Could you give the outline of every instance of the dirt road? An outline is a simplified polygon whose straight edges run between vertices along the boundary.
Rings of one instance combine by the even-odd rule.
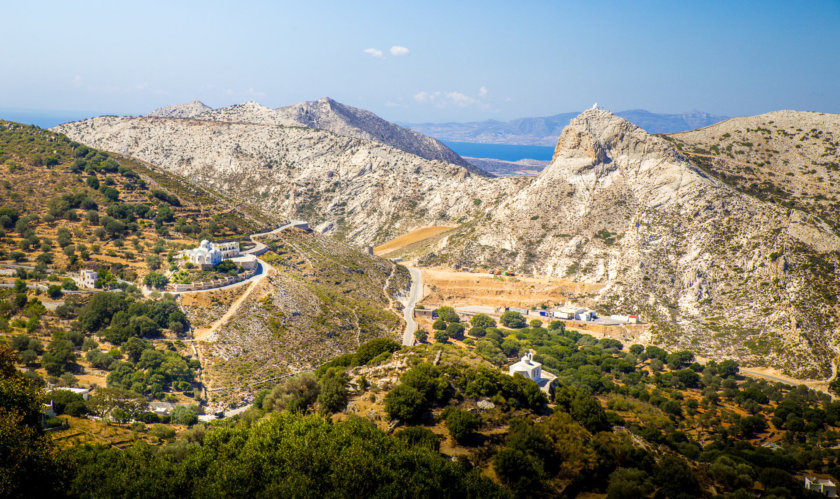
[[[406,327],[403,338],[403,345],[410,346],[414,344],[414,334],[417,329],[417,324],[414,319],[414,310],[417,303],[422,297],[423,284],[421,272],[418,269],[409,267],[408,269],[411,275],[412,281],[408,299],[404,309],[404,318],[406,322]]]

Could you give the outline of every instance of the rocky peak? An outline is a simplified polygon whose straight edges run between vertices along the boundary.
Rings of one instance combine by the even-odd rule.
[[[211,107],[196,99],[189,103],[164,106],[151,112],[145,116],[149,117],[188,118],[193,118],[208,111],[212,111]]]

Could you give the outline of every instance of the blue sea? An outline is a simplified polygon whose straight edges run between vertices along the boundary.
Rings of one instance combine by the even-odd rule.
[[[46,129],[64,123],[81,120],[100,115],[103,113],[97,113],[81,111],[61,111],[43,110],[12,108],[0,108],[0,119],[20,123],[34,125]]]
[[[517,161],[521,159],[532,159],[546,161],[551,161],[555,147],[547,146],[540,146],[518,145],[453,142],[441,141],[447,146],[457,153],[462,156],[481,158],[490,158],[508,161]]]

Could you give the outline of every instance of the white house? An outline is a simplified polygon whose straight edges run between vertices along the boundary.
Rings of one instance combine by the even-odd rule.
[[[833,498],[837,497],[836,489],[836,485],[834,481],[828,478],[821,478],[813,476],[806,476],[804,479],[804,488],[809,489],[807,490],[818,492],[828,497]]]
[[[97,272],[92,270],[80,270],[80,283],[82,287],[89,288],[94,288],[96,283],[99,278]]]
[[[518,373],[525,377],[534,381],[539,384],[542,378],[541,363],[533,361],[533,356],[530,352],[522,357],[520,361],[513,364],[509,367],[509,375],[513,376]]]

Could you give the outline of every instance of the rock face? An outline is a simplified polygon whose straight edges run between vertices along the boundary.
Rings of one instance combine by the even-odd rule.
[[[185,118],[192,118],[213,109],[211,107],[206,105],[198,100],[195,100],[189,103],[164,106],[149,113],[145,116],[152,117]]]
[[[375,245],[421,226],[460,224],[460,228],[441,241],[421,263],[495,267],[606,284],[595,307],[604,312],[639,313],[653,324],[651,341],[671,347],[684,347],[713,358],[736,357],[749,364],[775,366],[804,377],[828,376],[831,359],[840,351],[837,300],[840,288],[840,240],[823,221],[800,211],[759,200],[709,175],[671,145],[605,110],[589,110],[572,120],[558,140],[553,161],[536,177],[484,178],[454,164],[428,160],[370,141],[344,137],[322,130],[224,121],[102,117],[57,127],[73,139],[103,149],[131,155],[260,205],[286,217],[303,218],[350,242]]]
[[[755,199],[707,175],[663,140],[605,111],[589,110],[574,119],[559,138],[553,161],[531,184],[501,203],[489,218],[449,238],[458,242],[437,253],[437,260],[457,264],[504,266],[537,273],[607,283],[598,305],[604,311],[640,312],[654,322],[653,340],[658,343],[687,348],[714,356],[731,355],[752,363],[767,362],[802,376],[827,376],[830,372],[830,360],[838,352],[838,279],[840,275],[840,240],[822,220]]]

